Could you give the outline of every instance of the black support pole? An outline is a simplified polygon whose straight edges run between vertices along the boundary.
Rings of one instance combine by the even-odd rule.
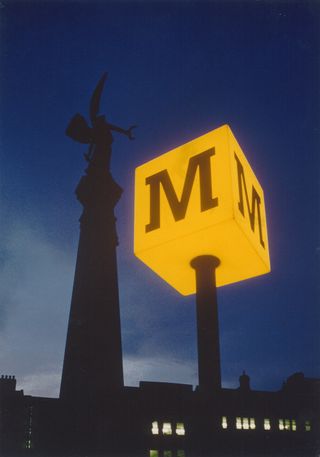
[[[215,271],[221,261],[216,257],[209,255],[202,255],[193,259],[190,264],[195,269],[196,275],[196,296],[197,318],[198,359],[199,388],[203,391],[210,391],[219,390],[221,386],[220,353],[218,311],[217,303],[216,282]]]

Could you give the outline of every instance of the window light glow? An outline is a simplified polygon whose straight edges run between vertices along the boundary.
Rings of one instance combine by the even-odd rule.
[[[266,419],[268,418],[264,419],[264,430],[270,430],[271,428],[271,426],[270,419]]]
[[[30,449],[33,447],[32,444],[32,434],[33,416],[33,406],[30,406],[28,409],[29,414],[28,419],[28,430],[26,439],[25,446],[26,449]]]
[[[297,431],[296,420],[286,419],[279,419],[279,430],[293,431]]]
[[[248,429],[254,430],[256,427],[254,418],[242,417],[237,417],[236,420],[236,429],[239,430],[243,429],[244,430],[250,430]]]
[[[159,434],[159,430],[158,423],[157,421],[153,421],[152,424],[152,433],[153,435],[157,435]]]
[[[185,451],[183,450],[177,450],[177,457],[185,457]]]
[[[177,423],[176,426],[176,434],[180,436],[184,436],[185,434],[185,430],[184,423]]]
[[[157,450],[150,450],[149,453],[149,457],[159,457],[159,451]]]
[[[221,424],[223,429],[227,429],[228,425],[227,421],[227,417],[225,416],[223,416],[222,419]]]
[[[163,453],[163,457],[173,457],[173,452],[170,450],[164,450]]]
[[[163,425],[162,429],[162,433],[165,435],[172,435],[172,428],[171,423],[167,422],[164,422]]]
[[[246,430],[250,429],[249,428],[249,422],[248,418],[242,418],[242,428]]]
[[[311,432],[311,421],[307,420],[306,422],[305,420],[305,431],[309,432],[310,430]]]

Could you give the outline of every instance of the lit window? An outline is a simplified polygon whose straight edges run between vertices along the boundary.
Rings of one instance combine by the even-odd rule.
[[[157,435],[159,434],[159,430],[158,423],[159,422],[155,421],[153,422],[152,423],[152,433],[153,435]],[[158,452],[157,450],[156,452]]]
[[[185,457],[185,451],[183,450],[177,450],[177,457]]]
[[[236,429],[242,429],[242,422],[240,417],[237,417],[236,420]]]
[[[279,419],[279,430],[294,431],[296,431],[297,427],[296,426],[296,420],[284,419]]]
[[[172,430],[171,423],[165,422],[164,424],[163,422],[162,433],[165,435],[172,435]],[[172,451],[167,451],[170,452]]]
[[[32,447],[32,432],[33,414],[33,406],[30,406],[28,412],[29,412],[28,423],[28,428],[25,445],[26,449],[31,449]]]
[[[149,457],[159,457],[159,451],[157,450],[150,450],[149,453]]]
[[[173,457],[173,454],[171,450],[164,450],[163,453],[163,457]]]
[[[310,430],[311,432],[311,421],[307,420],[306,422],[305,420],[305,431],[309,432]]]
[[[183,423],[177,423],[176,426],[176,434],[181,436],[185,435],[185,428]]]
[[[227,422],[227,418],[228,417],[224,416],[222,418],[221,424],[223,429],[227,429],[228,425]]]
[[[270,430],[271,428],[271,424],[270,419],[266,419],[268,418],[264,419],[264,430]]]
[[[242,417],[237,417],[236,420],[236,429],[241,430],[241,429],[246,430],[252,429],[252,430],[256,428],[255,421],[255,419],[253,418],[249,418],[245,417],[241,418]]]
[[[242,418],[242,428],[246,430],[250,429],[249,428],[249,422],[248,418]]]

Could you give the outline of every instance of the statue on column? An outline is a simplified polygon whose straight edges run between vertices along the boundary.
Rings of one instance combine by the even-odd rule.
[[[109,123],[106,119],[104,115],[99,115],[101,96],[108,73],[104,73],[96,87],[91,98],[90,107],[90,119],[93,127],[89,127],[86,120],[81,114],[77,113],[71,120],[66,130],[66,134],[74,140],[83,144],[90,144],[89,149],[85,156],[86,160],[92,165],[101,167],[110,170],[111,146],[113,141],[112,132],[113,131],[126,135],[132,141],[134,138],[132,130],[137,126],[130,126],[127,130]]]
[[[109,226],[113,225],[113,240],[117,245],[117,239],[115,229],[115,219],[113,214],[113,210],[120,198],[123,190],[114,180],[110,172],[110,163],[113,139],[112,132],[117,132],[126,135],[130,140],[134,140],[133,129],[137,126],[131,126],[127,130],[107,122],[105,116],[99,114],[100,108],[100,100],[107,76],[104,72],[92,95],[90,103],[90,114],[91,126],[89,126],[84,116],[78,113],[71,119],[66,130],[66,134],[74,140],[83,144],[89,144],[88,152],[84,155],[89,165],[85,171],[86,175],[81,178],[76,190],[76,194],[78,199],[84,207],[83,213],[80,219],[81,224],[85,223],[89,220],[95,220],[95,227],[102,226],[97,220],[102,218],[108,221]]]
[[[114,181],[110,171],[111,146],[113,141],[112,134],[115,131],[126,135],[129,139],[133,139],[132,131],[134,126],[126,130],[108,123],[104,116],[99,114],[100,99],[107,75],[104,74],[94,90],[90,104],[90,127],[83,115],[77,114],[71,119],[65,133],[77,142],[90,145],[86,156],[88,165],[77,186],[75,193],[83,208],[80,220],[80,234],[75,274],[61,387],[61,398],[66,401],[71,431],[70,442],[75,450],[77,441],[81,450],[86,446],[91,449],[99,445],[97,440],[101,429],[101,423],[110,420],[105,419],[108,413],[110,392],[119,392],[123,386],[122,354],[116,248],[118,242],[114,209],[122,194],[122,188]]]

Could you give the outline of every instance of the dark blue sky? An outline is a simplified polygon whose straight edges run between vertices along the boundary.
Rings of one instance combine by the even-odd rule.
[[[270,274],[219,289],[219,303],[223,386],[236,386],[243,368],[250,374],[253,389],[278,389],[285,378],[296,371],[303,371],[306,376],[320,376],[319,349],[319,290],[317,284],[319,273],[319,6],[314,2],[113,2],[26,2],[2,1],[0,11],[0,84],[1,207],[0,272],[2,287],[0,295],[0,367],[3,374],[15,374],[26,393],[56,395],[59,386],[78,237],[78,219],[82,210],[73,193],[85,167],[83,155],[87,148],[71,141],[64,133],[69,119],[78,111],[87,116],[91,93],[102,73],[107,70],[109,74],[101,106],[110,121],[125,127],[138,123],[135,142],[117,136],[113,146],[112,173],[125,192],[117,208],[119,247],[118,252],[125,373],[127,384],[135,384],[141,379],[197,383],[194,297],[182,297],[133,256],[133,188],[135,167],[177,146],[225,123],[229,123],[265,191],[272,270]]]

